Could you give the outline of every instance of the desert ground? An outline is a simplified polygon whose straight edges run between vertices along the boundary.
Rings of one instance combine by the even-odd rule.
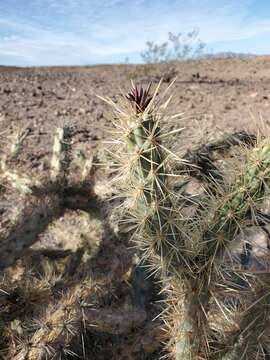
[[[17,157],[10,167],[19,174],[45,181],[49,170],[55,128],[67,124],[73,127],[72,148],[74,154],[84,153],[84,158],[95,157],[89,184],[89,203],[87,209],[69,209],[42,233],[29,252],[6,270],[0,284],[0,288],[10,294],[15,292],[19,299],[17,303],[9,305],[0,299],[0,307],[6,316],[5,321],[12,329],[18,320],[22,327],[29,321],[39,317],[42,309],[34,309],[27,319],[17,312],[20,302],[20,283],[27,272],[28,282],[36,284],[29,275],[38,278],[47,276],[50,292],[54,292],[54,307],[68,291],[78,291],[76,287],[81,281],[88,284],[87,271],[100,287],[92,300],[88,300],[95,309],[107,312],[107,322],[101,326],[96,313],[94,315],[93,326],[82,330],[82,335],[72,332],[70,349],[77,351],[79,358],[102,360],[143,360],[158,359],[162,353],[160,321],[154,319],[162,309],[158,286],[136,269],[135,251],[125,235],[121,234],[111,213],[115,203],[108,200],[114,195],[106,184],[109,180],[107,172],[110,164],[105,164],[104,141],[111,140],[110,108],[97,95],[117,99],[118,95],[129,90],[131,79],[145,87],[151,79],[154,87],[158,77],[162,77],[162,70],[156,67],[154,79],[144,70],[143,65],[101,65],[82,67],[26,68],[0,67],[0,148],[2,157],[8,150],[13,135],[19,130],[28,132]],[[221,59],[190,61],[177,64],[177,77],[170,91],[173,97],[167,110],[168,114],[183,113],[182,117],[171,125],[172,129],[180,126],[185,128],[173,145],[175,151],[191,150],[200,144],[216,140],[223,134],[243,130],[255,134],[260,121],[269,124],[270,120],[270,57],[253,57],[246,59]],[[23,207],[24,198],[5,182],[0,189],[0,236],[14,211]],[[66,250],[68,259],[73,254],[79,255],[79,263],[69,265],[69,274],[59,275],[68,260],[63,260],[60,267],[54,264],[56,255],[48,252],[52,250]],[[9,359],[4,349],[11,345],[1,339],[0,358]],[[109,319],[112,313],[127,320],[119,320],[118,328]],[[74,180],[78,176],[79,166],[75,165],[71,170]],[[163,82],[161,89],[165,89],[168,84]],[[16,340],[21,332],[17,329],[18,334],[13,335]],[[134,317],[130,324],[129,314]],[[84,255],[80,252],[84,245]],[[29,338],[34,333],[29,330]],[[73,355],[66,353],[67,359]],[[3,338],[9,338],[6,332]],[[58,275],[61,279],[55,280]]]
[[[62,68],[12,68],[0,67],[0,131],[5,130],[5,138],[19,127],[28,127],[31,132],[31,151],[25,151],[25,156],[32,156],[31,164],[45,156],[51,145],[50,141],[52,129],[57,125],[67,122],[76,128],[76,139],[94,148],[98,142],[106,138],[106,131],[110,126],[110,121],[106,116],[107,106],[95,95],[107,96],[115,98],[122,91],[128,91],[130,87],[130,78],[145,86],[151,80],[151,76],[141,76],[143,66],[129,65],[102,65],[98,66]],[[212,131],[221,130],[229,131],[252,128],[255,119],[261,117],[267,122],[270,109],[269,101],[270,57],[255,57],[250,59],[224,59],[193,61],[177,65],[177,77],[171,92],[174,98],[168,112],[184,112],[188,119],[187,124],[190,131],[197,137],[197,132],[202,124]],[[163,72],[158,72],[161,77]]]

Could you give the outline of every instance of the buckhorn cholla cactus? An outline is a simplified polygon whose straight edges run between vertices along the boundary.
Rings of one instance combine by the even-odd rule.
[[[118,148],[116,158],[119,164],[120,173],[116,180],[125,200],[124,205],[126,212],[124,221],[128,231],[134,232],[134,238],[143,258],[151,262],[153,271],[159,271],[168,291],[168,299],[165,320],[169,327],[170,338],[168,344],[172,356],[177,360],[210,359],[232,360],[241,359],[265,359],[269,351],[270,332],[268,328],[270,316],[269,289],[269,266],[264,261],[263,270],[258,274],[258,266],[254,268],[255,256],[252,252],[252,244],[243,242],[243,247],[237,257],[233,249],[239,242],[238,235],[243,234],[246,227],[252,224],[259,225],[264,222],[257,208],[264,197],[268,195],[267,183],[270,175],[270,141],[267,137],[257,141],[253,148],[245,150],[245,164],[233,181],[227,184],[226,177],[217,183],[214,178],[208,179],[207,189],[196,211],[192,211],[190,216],[182,214],[178,196],[174,195],[170,180],[169,160],[175,155],[162,143],[171,133],[162,131],[162,121],[164,109],[168,106],[169,100],[161,104],[161,100],[157,101],[157,94],[160,89],[160,83],[151,97],[150,92],[150,85],[146,90],[133,85],[131,92],[118,105],[108,98],[103,99],[113,107],[115,113],[113,124],[119,136],[113,144]]]

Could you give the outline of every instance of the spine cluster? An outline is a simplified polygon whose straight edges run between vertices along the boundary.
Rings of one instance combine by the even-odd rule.
[[[268,324],[268,285],[265,277],[250,266],[254,259],[251,244],[243,241],[237,257],[233,251],[239,238],[251,226],[266,226],[267,220],[259,211],[260,204],[269,194],[268,189],[270,170],[270,139],[260,133],[260,140],[250,136],[236,141],[236,137],[230,137],[233,141],[229,144],[227,136],[224,140],[225,147],[238,146],[244,164],[235,176],[228,181],[226,175],[216,167],[212,156],[207,156],[212,147],[202,146],[203,154],[188,154],[190,162],[183,160],[182,172],[189,176],[189,181],[201,171],[200,179],[205,183],[203,196],[189,215],[182,209],[189,199],[182,195],[182,203],[174,190],[170,178],[174,176],[169,166],[170,160],[175,156],[167,147],[166,142],[170,133],[164,132],[162,120],[164,109],[169,105],[169,101],[162,105],[157,98],[157,94],[160,90],[160,83],[153,95],[150,95],[150,86],[146,89],[133,86],[125,101],[115,104],[109,99],[104,99],[115,109],[114,124],[119,137],[115,141],[118,151],[116,157],[119,164],[120,176],[116,178],[120,191],[126,199],[123,205],[126,210],[124,223],[132,234],[143,260],[151,264],[151,270],[160,274],[163,285],[168,291],[167,306],[165,320],[168,325],[168,346],[175,360],[208,359],[234,360],[239,359],[265,359],[269,349]],[[225,323],[217,325],[213,319],[217,317],[218,312]],[[252,312],[256,315],[257,320],[252,322],[250,317]],[[251,329],[256,335],[256,339],[251,338]],[[270,270],[266,267],[264,273]]]

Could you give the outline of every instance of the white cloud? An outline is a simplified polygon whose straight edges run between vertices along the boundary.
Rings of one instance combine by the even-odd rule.
[[[138,53],[143,49],[147,40],[152,40],[158,43],[166,40],[168,31],[176,33],[189,31],[194,28],[200,29],[200,37],[206,42],[224,42],[251,38],[270,31],[270,17],[265,19],[256,19],[251,17],[250,8],[256,2],[252,0],[200,0],[188,0],[184,1],[174,0],[167,1],[159,0],[134,0],[130,2],[123,0],[31,0],[28,14],[16,14],[16,9],[0,17],[0,63],[9,56],[8,62],[14,55],[14,64],[24,59],[23,65],[29,60],[29,65],[48,64],[62,64],[89,63],[114,60],[118,56],[123,58],[130,53]],[[34,15],[30,17],[31,7]],[[1,31],[5,32],[1,38]]]

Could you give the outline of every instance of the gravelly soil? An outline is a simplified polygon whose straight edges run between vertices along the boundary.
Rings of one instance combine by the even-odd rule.
[[[46,68],[24,69],[0,68],[0,129],[7,129],[11,131],[19,125],[28,125],[37,137],[35,141],[46,147],[52,127],[62,121],[69,121],[74,124],[80,132],[81,140],[94,141],[104,138],[103,128],[107,123],[104,117],[105,106],[95,95],[112,96],[117,95],[120,89],[129,89],[129,78],[141,72],[140,66],[123,65],[121,66],[99,66],[83,68]],[[178,65],[178,76],[172,91],[174,95],[174,99],[171,111],[184,111],[194,120],[208,119],[210,129],[216,125],[225,128],[238,129],[252,123],[250,111],[256,116],[259,111],[266,120],[269,115],[270,58],[264,57],[259,57],[246,60],[224,60],[198,61]]]
[[[68,122],[75,126],[75,141],[86,143],[86,147],[94,147],[99,140],[104,139],[109,123],[105,118],[107,107],[96,95],[109,96],[114,96],[120,93],[120,89],[128,90],[130,77],[135,77],[142,72],[141,66],[121,65],[119,66],[100,66],[80,68],[36,68],[32,69],[0,68],[0,131],[5,131],[6,137],[19,127],[29,127],[32,135],[27,142],[24,157],[30,167],[38,166],[38,162],[50,151],[52,140],[51,134],[54,127],[64,122]],[[186,145],[191,148],[195,138],[200,142],[206,136],[209,131],[213,134],[217,131],[231,130],[247,128],[254,128],[254,118],[258,119],[261,115],[266,122],[270,114],[270,57],[258,57],[246,60],[223,60],[199,61],[181,64],[177,66],[178,73],[176,82],[172,90],[174,97],[169,112],[184,112],[188,120],[185,124],[193,138]],[[147,82],[147,77],[143,76],[143,83]]]

